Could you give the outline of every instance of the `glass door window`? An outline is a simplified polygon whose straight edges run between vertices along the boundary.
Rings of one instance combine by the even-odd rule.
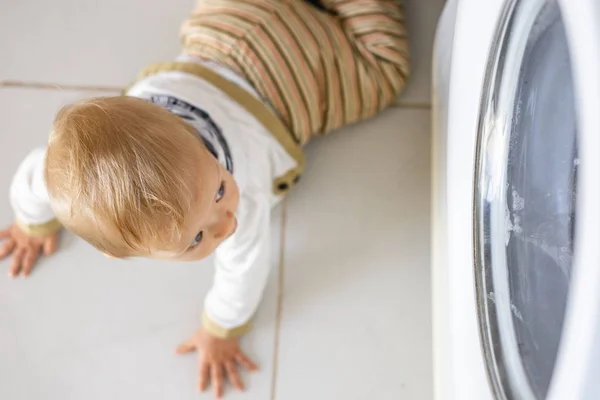
[[[568,44],[559,7],[555,0],[514,0],[507,3],[498,28],[495,45],[490,55],[480,118],[475,196],[475,225],[476,275],[480,328],[489,377],[497,397],[501,399],[545,399],[551,380],[560,342],[572,271],[578,165],[577,132],[573,86]]]

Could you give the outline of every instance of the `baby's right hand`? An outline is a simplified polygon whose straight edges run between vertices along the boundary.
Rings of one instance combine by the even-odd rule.
[[[20,274],[23,276],[28,276],[33,268],[42,250],[45,256],[49,256],[55,252],[58,244],[58,232],[52,234],[41,236],[30,236],[27,234],[15,224],[0,232],[0,239],[5,242],[0,248],[0,261],[12,253],[13,256],[9,272],[9,276],[13,278]]]

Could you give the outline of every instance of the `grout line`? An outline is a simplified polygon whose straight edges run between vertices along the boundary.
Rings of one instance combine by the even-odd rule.
[[[122,87],[100,86],[75,85],[67,84],[59,84],[35,82],[25,82],[8,80],[6,81],[0,81],[0,88],[7,87],[17,88],[49,90],[72,91],[87,91],[110,92],[120,92],[124,89]]]
[[[396,101],[393,105],[394,108],[418,109],[425,110],[430,110],[432,107],[430,103],[416,103],[410,102]]]
[[[121,92],[125,89],[123,87],[103,86],[96,86],[64,84],[60,84],[36,82],[27,82],[6,80],[4,81],[0,81],[0,87],[6,87],[49,90],[74,91],[87,91],[110,92]],[[417,109],[424,109],[428,110],[432,108],[431,103],[419,102],[413,102],[395,101],[392,107],[396,108]]]
[[[277,304],[276,315],[275,334],[273,360],[273,364],[271,388],[271,400],[276,400],[277,396],[277,376],[278,368],[280,332],[282,316],[283,290],[284,284],[286,235],[288,196],[283,200],[282,209],[282,214],[280,248],[280,253],[278,267],[278,283]]]

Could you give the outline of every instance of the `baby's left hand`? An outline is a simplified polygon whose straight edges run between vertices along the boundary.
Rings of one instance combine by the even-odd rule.
[[[204,391],[208,387],[209,375],[214,389],[214,394],[216,398],[221,398],[223,394],[224,378],[224,369],[226,372],[229,380],[237,390],[243,391],[244,387],[238,371],[238,364],[244,367],[250,371],[255,371],[259,368],[240,350],[238,338],[223,339],[213,336],[204,329],[200,329],[186,342],[180,345],[175,352],[178,354],[183,354],[197,350],[199,351],[199,390]]]

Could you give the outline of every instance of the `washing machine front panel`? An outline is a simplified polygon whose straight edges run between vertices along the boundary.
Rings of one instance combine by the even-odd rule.
[[[437,197],[437,213],[434,237],[435,249],[433,270],[434,304],[434,342],[436,385],[435,394],[438,399],[471,399],[484,400],[493,398],[486,373],[485,362],[481,349],[477,317],[474,271],[473,232],[473,197],[475,154],[480,102],[490,46],[493,41],[495,28],[504,5],[505,0],[491,0],[484,2],[476,0],[460,0],[457,5],[449,80],[449,87],[447,105],[447,130],[435,132],[436,136],[445,136],[446,141],[434,139],[440,148],[434,151],[445,155],[445,169],[438,172],[434,179],[434,192],[439,188],[445,188],[444,193]]]
[[[490,55],[480,116],[475,199],[475,235],[477,294],[479,309],[479,323],[488,374],[497,398],[544,399],[549,389],[559,348],[572,275],[576,220],[577,178],[580,161],[578,150],[578,136],[570,55],[561,10],[556,0],[527,0],[507,2],[497,32],[495,45]]]
[[[435,64],[434,68],[447,71],[434,81],[434,119],[448,116],[445,123],[434,123],[434,156],[440,165],[434,165],[434,250],[433,261],[435,373],[436,399],[482,400],[496,398],[542,399],[600,399],[600,240],[599,196],[600,178],[600,3],[595,0],[460,0],[456,6],[450,66]],[[439,94],[443,85],[448,85],[447,97]]]

